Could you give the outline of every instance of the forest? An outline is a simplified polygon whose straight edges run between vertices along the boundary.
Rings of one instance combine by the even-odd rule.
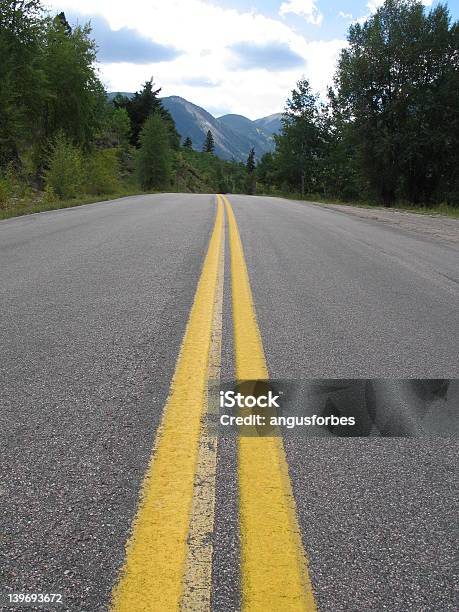
[[[149,78],[132,98],[108,97],[97,71],[97,46],[92,37],[90,24],[73,27],[62,13],[50,16],[40,0],[0,2],[0,217],[60,207],[136,193],[160,191],[256,193],[380,205],[456,209],[459,205],[459,24],[452,22],[447,6],[440,4],[429,10],[418,0],[388,0],[365,22],[350,25],[347,47],[342,50],[334,77],[325,100],[313,92],[308,81],[302,77],[285,104],[281,133],[275,136],[275,150],[257,161],[256,150],[247,151],[247,163],[220,160],[214,153],[213,135],[209,131],[203,150],[197,152],[187,134],[178,134],[172,117],[161,103],[159,87]]]
[[[322,101],[313,93],[307,80],[300,81],[288,100],[284,111],[282,132],[276,139],[276,152],[264,156],[258,168],[258,179],[267,190],[278,189],[285,193],[294,192],[304,197],[309,194],[352,201],[362,200],[382,204],[387,207],[400,203],[417,206],[459,205],[459,23],[452,23],[447,6],[438,4],[428,12],[421,2],[409,0],[388,0],[364,24],[352,24],[348,33],[348,47],[341,52],[333,84],[329,88],[327,101]]]

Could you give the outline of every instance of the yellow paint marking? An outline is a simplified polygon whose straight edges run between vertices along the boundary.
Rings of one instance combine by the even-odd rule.
[[[119,583],[113,589],[112,612],[161,612],[177,610],[180,604],[187,551],[187,542],[200,435],[202,414],[207,402],[208,367],[224,225],[223,206],[219,200],[215,224],[191,311],[161,425],[158,432],[152,459],[144,479],[139,507],[133,526],[131,538],[127,546],[125,563]]]
[[[238,464],[241,528],[241,547],[242,601],[244,610],[259,612],[315,611],[316,607],[301,539],[282,437],[239,437]],[[248,273],[236,220],[230,202],[225,197],[231,251],[232,295],[236,373],[238,380],[265,380],[269,378],[261,337],[256,318]]]
[[[218,438],[209,434],[207,426],[203,422],[199,450],[199,455],[195,479],[194,492],[188,540],[188,551],[184,581],[184,589],[181,606],[182,610],[192,612],[208,612],[211,608],[212,552],[212,536],[214,528],[215,500],[215,484],[216,478]],[[208,378],[212,385],[218,384],[220,377],[222,335],[222,319],[224,268],[224,235],[221,246],[218,278],[214,309],[214,315],[208,373]]]

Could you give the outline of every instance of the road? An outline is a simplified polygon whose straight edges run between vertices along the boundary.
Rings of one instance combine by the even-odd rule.
[[[2,463],[0,478],[0,593],[63,593],[63,609],[78,612],[176,609],[229,611],[238,609],[348,611],[456,611],[455,584],[457,540],[457,437],[285,438],[206,439],[200,424],[206,407],[205,388],[208,378],[270,379],[459,378],[458,247],[454,241],[308,203],[260,197],[199,195],[169,194],[137,197],[0,221],[0,385],[0,443]]]

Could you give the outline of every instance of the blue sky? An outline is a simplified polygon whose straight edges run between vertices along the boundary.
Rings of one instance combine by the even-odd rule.
[[[382,0],[134,0],[122,3],[111,0],[52,0],[51,10],[65,11],[71,23],[84,23],[91,19],[94,36],[99,46],[100,73],[106,87],[112,91],[136,91],[144,81],[153,76],[165,95],[180,95],[204,107],[216,116],[229,112],[243,114],[253,119],[281,111],[290,92],[299,78],[307,76],[314,90],[323,95],[331,82],[340,51],[346,44],[346,32],[353,21],[364,19],[375,11]],[[459,0],[451,0],[448,4],[454,19],[459,18]],[[436,0],[421,0],[428,8],[436,4]]]

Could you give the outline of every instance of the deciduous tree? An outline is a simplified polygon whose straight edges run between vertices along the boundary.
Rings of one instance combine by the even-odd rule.
[[[440,184],[453,169],[449,162],[456,157],[458,148],[458,24],[451,25],[447,8],[440,4],[427,14],[421,2],[414,0],[386,0],[376,13],[363,24],[352,24],[348,36],[349,46],[342,51],[336,78],[336,87],[341,116],[346,118],[354,133],[362,175],[376,195],[388,206],[392,205],[397,197],[408,197],[412,202],[429,201]]]
[[[171,173],[171,151],[168,127],[162,117],[157,113],[153,113],[146,121],[139,135],[140,146],[137,156],[137,167],[140,183],[143,189],[147,190],[165,188],[170,185]]]

